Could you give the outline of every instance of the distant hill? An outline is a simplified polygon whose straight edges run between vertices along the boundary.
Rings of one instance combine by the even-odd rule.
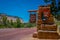
[[[16,22],[16,19],[19,18],[21,22],[22,23],[23,23],[23,19],[17,16],[14,16],[8,15],[4,13],[0,13],[0,21],[2,21],[2,16],[6,16],[8,18],[6,19],[10,21],[13,20],[11,21]]]

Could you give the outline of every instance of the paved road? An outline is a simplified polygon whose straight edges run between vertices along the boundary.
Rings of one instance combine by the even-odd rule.
[[[36,30],[35,28],[10,28],[12,29],[8,28],[6,29],[0,29],[0,40],[20,40],[20,39],[25,37],[29,35],[34,33]]]

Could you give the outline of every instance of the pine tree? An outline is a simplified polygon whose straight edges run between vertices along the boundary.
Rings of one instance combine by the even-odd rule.
[[[46,3],[51,2],[51,7],[50,5],[51,12],[54,17],[57,17],[58,13],[57,15],[58,10],[56,4],[56,0],[44,0],[45,2]]]

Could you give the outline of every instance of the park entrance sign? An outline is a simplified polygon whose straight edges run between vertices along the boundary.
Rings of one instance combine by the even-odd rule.
[[[34,32],[33,37],[35,37],[39,39],[59,39],[59,34],[57,32],[57,26],[54,21],[54,18],[51,12],[50,11],[50,6],[49,5],[47,6],[39,6],[39,9],[37,11],[37,15],[36,13],[37,18],[36,23],[37,29],[37,33],[35,33]]]

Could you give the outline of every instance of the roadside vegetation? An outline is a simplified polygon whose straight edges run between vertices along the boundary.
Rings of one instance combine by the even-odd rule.
[[[0,28],[30,28],[36,26],[36,24],[34,23],[21,23],[20,19],[18,18],[17,17],[16,22],[13,22],[13,20],[9,21],[9,19],[8,21],[6,16],[2,16],[2,21],[0,21]]]

